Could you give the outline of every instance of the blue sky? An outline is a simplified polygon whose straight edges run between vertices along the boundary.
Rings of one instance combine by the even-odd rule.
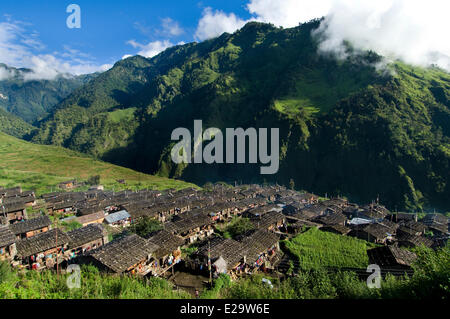
[[[65,55],[67,60],[69,56],[79,52],[78,60],[84,60],[93,65],[111,64],[119,60],[125,55],[134,55],[141,51],[143,47],[133,46],[130,41],[144,46],[152,42],[160,41],[169,44],[194,41],[196,31],[199,21],[204,14],[204,10],[209,7],[214,11],[219,9],[225,12],[233,12],[243,19],[248,19],[251,15],[245,8],[246,1],[228,0],[204,0],[200,1],[172,0],[161,1],[141,0],[73,0],[69,1],[53,0],[42,1],[38,0],[3,0],[0,9],[0,22],[21,25],[24,37],[32,35],[40,44],[40,48],[28,48],[31,53],[37,55],[51,54],[56,56]],[[66,20],[69,15],[66,11],[67,6],[72,3],[80,5],[81,11],[81,29],[69,29],[66,25]]]
[[[224,32],[232,33],[250,21],[268,22],[277,26],[292,27],[315,18],[326,17],[323,27],[325,38],[319,50],[342,53],[342,40],[348,40],[361,49],[371,49],[390,58],[401,58],[407,62],[420,65],[433,63],[450,70],[450,42],[446,40],[450,29],[450,20],[447,16],[450,9],[450,1],[446,0],[243,0],[157,0],[68,0],[1,0],[0,13],[0,62],[17,67],[28,67],[35,71],[29,78],[52,78],[61,72],[79,74],[108,69],[117,61],[127,56],[139,54],[148,57],[152,57],[168,47],[181,43],[200,41],[218,36]],[[65,23],[70,14],[65,11],[69,4],[78,4],[81,9],[81,29],[69,29]],[[0,80],[12,75],[0,67]]]

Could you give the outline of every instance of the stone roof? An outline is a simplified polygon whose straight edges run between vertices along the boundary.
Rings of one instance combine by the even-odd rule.
[[[8,226],[4,225],[6,226],[0,226],[0,247],[4,247],[8,246],[12,244],[16,241],[16,238],[13,232],[12,233]]]
[[[250,219],[253,225],[257,228],[267,228],[277,223],[285,220],[286,216],[279,212],[273,211],[271,211],[259,217],[253,218]]]
[[[433,241],[425,237],[412,235],[410,234],[402,233],[401,235],[397,236],[397,239],[400,246],[413,246],[415,247],[424,245],[426,247],[432,247],[433,245]]]
[[[56,233],[57,237],[58,247],[68,244],[70,239],[68,235],[58,229],[54,229],[47,232],[38,234],[30,238],[25,239],[21,240],[16,243],[17,249],[17,253],[19,257],[26,257],[40,253],[51,249],[56,248]]]
[[[351,229],[347,227],[340,224],[334,224],[332,225],[328,225],[324,227],[321,228],[321,230],[331,232],[337,233],[343,235],[347,235],[351,230]]]
[[[113,241],[89,253],[90,256],[108,268],[117,273],[122,273],[126,271],[131,267],[141,262],[146,259],[160,247],[139,236],[134,234],[133,234]]]
[[[154,244],[160,247],[153,253],[156,258],[161,258],[170,254],[184,244],[184,240],[181,238],[165,230],[161,230],[149,238],[148,241],[153,244]]]
[[[105,214],[104,211],[102,211],[100,212],[81,216],[76,218],[77,222],[81,223],[79,224],[84,224],[96,221],[105,218]]]
[[[385,267],[394,267],[399,265],[401,266],[410,267],[413,262],[417,259],[417,255],[407,250],[399,248],[395,246],[385,246],[368,250],[367,253],[369,257],[370,263],[378,265],[382,268]]]
[[[4,210],[5,213],[11,213],[25,210],[25,203],[23,202],[16,202],[8,204],[0,205],[0,212],[1,214]]]
[[[73,249],[79,247],[96,240],[103,238],[104,234],[104,228],[99,224],[90,224],[88,226],[71,231],[66,234],[70,237],[69,245],[69,249]]]
[[[47,215],[44,215],[39,217],[27,220],[22,221],[14,224],[10,226],[10,228],[15,235],[23,234],[32,231],[40,229],[47,227],[49,227],[52,223],[50,219]]]

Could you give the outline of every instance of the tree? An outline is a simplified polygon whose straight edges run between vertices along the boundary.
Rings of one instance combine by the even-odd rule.
[[[90,176],[88,180],[87,179],[87,184],[90,185],[99,185],[101,180],[101,179],[100,175],[96,175],[94,176]]]
[[[291,190],[295,190],[295,183],[293,179],[291,177],[289,184],[289,186]]]
[[[162,225],[161,224],[158,220],[145,216],[130,228],[131,231],[136,234],[142,237],[144,237],[152,233],[162,229]]]

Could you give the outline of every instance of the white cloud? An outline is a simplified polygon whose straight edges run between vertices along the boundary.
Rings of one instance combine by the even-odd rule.
[[[162,33],[168,36],[179,36],[183,34],[184,32],[184,30],[180,27],[178,22],[173,20],[170,18],[166,18],[162,20],[162,25],[163,29]]]
[[[227,14],[222,11],[218,10],[214,11],[209,7],[204,9],[202,18],[199,21],[195,35],[195,39],[200,41],[216,37],[226,32],[231,33],[241,28],[248,22],[237,17],[234,13]]]
[[[0,23],[0,63],[4,63],[9,66],[32,69],[32,73],[23,73],[21,74],[25,80],[30,80],[45,79],[50,80],[60,75],[69,74],[77,75],[103,71],[111,67],[110,65],[99,65],[92,61],[90,56],[78,50],[65,46],[61,52],[54,52],[50,54],[43,53],[46,47],[41,42],[37,32],[30,30],[29,24],[19,21],[13,21],[9,18],[5,21]],[[4,67],[2,72],[0,68],[0,80],[11,76],[11,72],[7,73]]]
[[[342,40],[348,40],[356,47],[362,49],[370,49],[390,58],[400,58],[409,63],[423,65],[436,64],[450,71],[450,43],[448,39],[448,30],[450,30],[450,21],[447,16],[450,11],[450,3],[446,0],[430,0],[426,1],[408,0],[380,0],[376,1],[346,0],[335,0],[326,19],[321,28],[325,35],[325,39],[321,46],[322,51],[342,52]]]
[[[135,48],[139,48],[141,50],[137,53],[140,55],[149,58],[153,57],[157,55],[161,52],[168,48],[173,46],[173,45],[169,40],[148,42],[150,43],[146,44],[142,44],[134,40],[129,40],[131,41],[126,42]]]
[[[0,81],[6,80],[11,78],[15,75],[13,71],[7,69],[1,66],[0,67]]]
[[[293,27],[297,26],[301,23],[308,21],[315,18],[320,18],[328,13],[334,0],[251,0],[247,5],[247,10],[254,15],[256,20],[262,22],[271,23],[277,26],[289,27]]]

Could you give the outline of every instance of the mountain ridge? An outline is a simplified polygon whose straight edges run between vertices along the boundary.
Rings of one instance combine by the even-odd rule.
[[[216,39],[173,47],[150,59],[137,56],[117,62],[113,68],[74,92],[57,106],[55,112],[42,122],[32,141],[40,143],[60,145],[118,164],[163,176],[180,178],[197,183],[222,180],[230,182],[241,179],[247,182],[275,182],[288,185],[292,179],[297,187],[324,194],[348,196],[358,201],[374,200],[379,197],[392,208],[413,210],[431,208],[450,209],[450,204],[446,194],[450,193],[449,161],[450,157],[450,116],[449,105],[450,75],[440,70],[411,67],[400,62],[392,63],[386,67],[389,72],[381,72],[377,66],[384,59],[373,52],[358,52],[349,45],[347,49],[348,57],[343,60],[317,53],[318,40],[310,35],[320,25],[318,20],[290,29],[282,29],[266,24],[252,22],[233,34],[224,34]],[[205,127],[280,127],[281,156],[280,171],[276,176],[260,176],[255,165],[176,165],[170,161],[170,133],[176,126],[192,129],[193,119],[202,119]]]

